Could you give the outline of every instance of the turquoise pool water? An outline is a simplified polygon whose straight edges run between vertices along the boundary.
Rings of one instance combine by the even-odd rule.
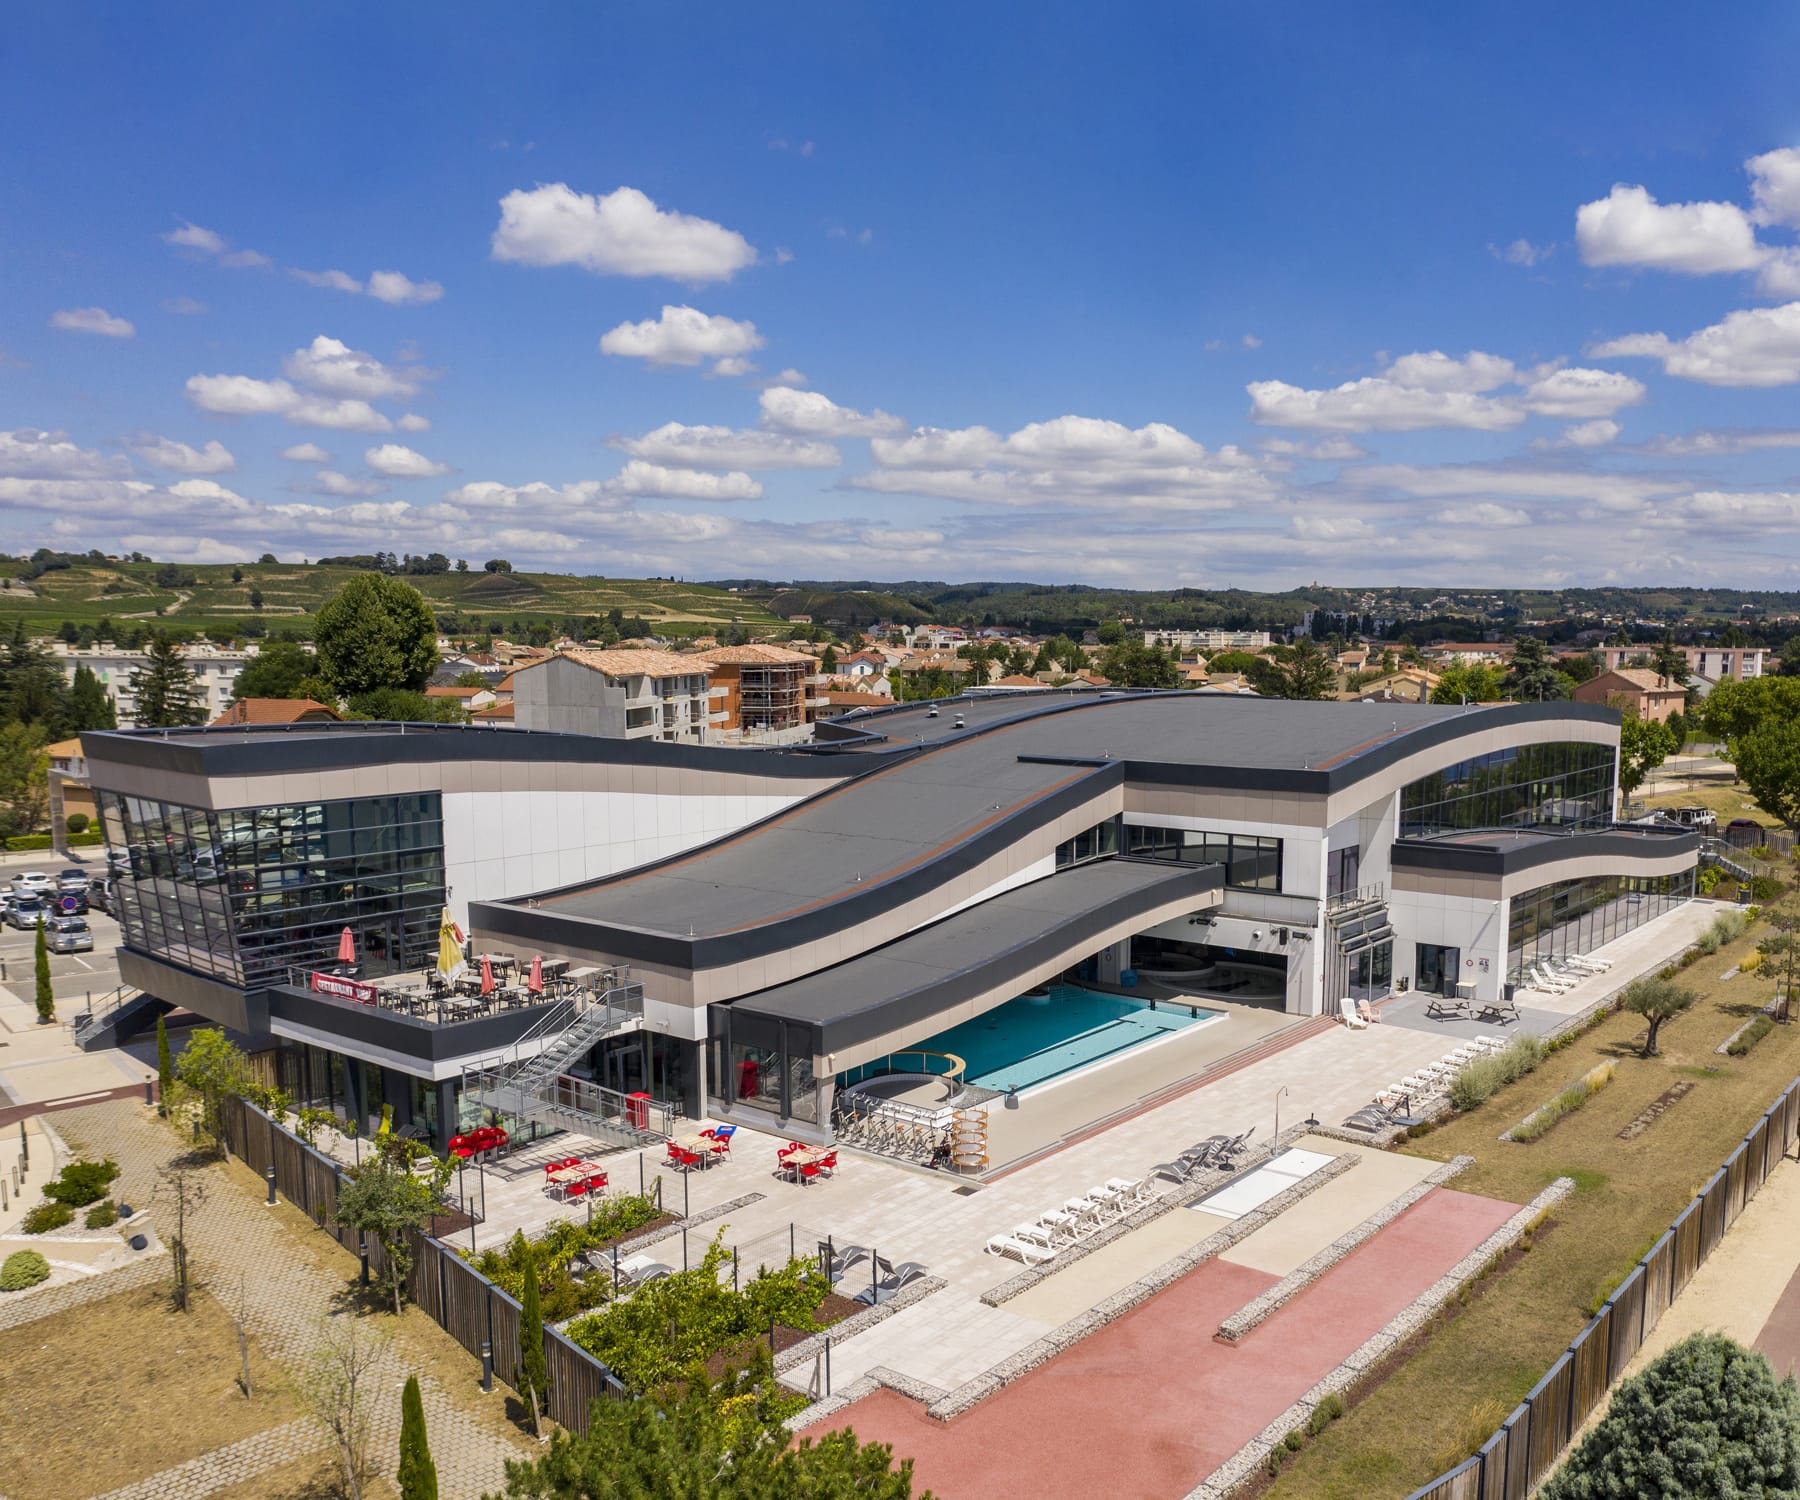
[[[923,1050],[953,1053],[965,1059],[967,1080],[990,1089],[1025,1088],[1122,1053],[1176,1031],[1216,1018],[1221,1013],[1201,1008],[1193,1015],[1186,1006],[1161,1005],[1153,1011],[1148,1003],[1060,983],[1041,994],[1019,997],[917,1045]]]

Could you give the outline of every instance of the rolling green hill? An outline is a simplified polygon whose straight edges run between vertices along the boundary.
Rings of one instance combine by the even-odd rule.
[[[260,620],[269,630],[288,629],[310,635],[315,610],[359,570],[354,567],[288,564],[186,565],[86,560],[29,578],[25,561],[0,561],[0,624],[22,617],[30,633],[55,634],[66,620],[78,627],[109,621],[163,622],[190,634],[210,630],[242,630],[248,621]],[[474,572],[408,575],[451,633],[481,634],[496,621],[510,634],[515,623],[562,629],[565,622],[604,618],[614,609],[642,619],[658,634],[687,635],[712,633],[740,623],[759,635],[778,631],[782,623],[761,603],[713,587],[659,579],[636,580],[518,572]],[[262,609],[252,607],[252,590],[261,592]]]

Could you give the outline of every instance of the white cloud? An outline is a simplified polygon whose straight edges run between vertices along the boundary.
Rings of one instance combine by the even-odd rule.
[[[763,390],[760,397],[761,416],[764,424],[777,430],[803,436],[833,439],[890,436],[905,432],[906,425],[903,419],[878,410],[867,414],[834,403],[820,393],[773,385]]]
[[[1404,385],[1383,377],[1367,377],[1327,390],[1308,390],[1279,381],[1252,382],[1247,388],[1252,400],[1252,420],[1260,424],[1321,431],[1409,431],[1434,428],[1460,428],[1485,431],[1505,431],[1522,423],[1525,413],[1507,402],[1464,391],[1428,389]]]
[[[1490,528],[1509,528],[1531,525],[1532,516],[1523,509],[1487,502],[1468,505],[1447,507],[1433,514],[1431,519],[1439,524],[1461,527]]]
[[[795,258],[794,252],[786,246],[777,246],[774,256],[775,264],[780,265],[790,264]]]
[[[299,462],[320,463],[329,464],[332,460],[332,454],[319,445],[309,442],[293,445],[281,451],[280,456],[285,459]]]
[[[450,466],[432,461],[414,450],[401,444],[389,443],[365,450],[364,458],[369,468],[376,473],[389,478],[415,479],[437,477],[451,472]]]
[[[214,474],[234,471],[237,466],[235,457],[217,440],[208,441],[204,448],[198,450],[187,444],[154,434],[145,433],[139,435],[130,445],[132,452],[151,467],[191,474]]]
[[[213,504],[222,503],[240,507],[254,504],[243,496],[211,480],[205,479],[188,479],[166,486],[166,493],[180,500],[205,502]]]
[[[392,428],[387,417],[362,400],[348,399],[335,401],[303,394],[286,380],[263,380],[237,375],[195,375],[184,386],[189,399],[200,409],[220,415],[280,415],[296,425],[382,433]]]
[[[23,479],[80,480],[118,478],[131,472],[127,459],[80,448],[62,432],[23,428],[11,432],[0,430],[0,476]]]
[[[1586,368],[1568,368],[1558,370],[1532,382],[1525,390],[1521,400],[1526,409],[1536,414],[1568,420],[1607,417],[1623,407],[1640,403],[1647,393],[1642,383],[1621,374]]]
[[[386,493],[387,487],[375,480],[353,478],[333,470],[321,470],[315,475],[316,489],[322,493],[343,497],[369,498]]]
[[[756,260],[756,251],[741,234],[699,217],[661,209],[643,192],[626,186],[604,195],[582,195],[561,182],[508,193],[501,201],[501,218],[492,240],[492,258],[537,266],[576,265],[597,274],[664,277],[692,283],[727,280]]]
[[[81,308],[57,310],[51,317],[50,326],[60,330],[123,339],[134,337],[135,327],[129,320],[109,314],[104,308],[94,306]]]
[[[396,399],[417,394],[418,380],[413,372],[393,369],[363,351],[353,350],[340,341],[320,334],[307,348],[294,351],[282,362],[285,375],[325,394],[369,400]]]
[[[1645,444],[1643,451],[1661,456],[1725,456],[1760,450],[1800,448],[1800,430],[1760,429],[1727,429],[1723,430],[1700,430],[1687,435],[1658,437]]]
[[[1530,268],[1550,258],[1555,248],[1554,244],[1536,245],[1524,238],[1518,238],[1504,246],[1490,244],[1488,248],[1493,255],[1509,264]]]
[[[717,315],[709,315],[689,306],[664,305],[658,319],[622,323],[603,334],[599,341],[600,351],[611,356],[639,358],[654,366],[694,366],[708,359],[720,360],[745,355],[765,345],[753,322]],[[745,371],[719,370],[714,373],[735,374]]]
[[[1665,374],[1722,387],[1770,387],[1800,382],[1800,300],[1775,307],[1733,311],[1718,323],[1699,330],[1684,339],[1673,340],[1661,332],[1630,335],[1598,345],[1591,352],[1597,357],[1649,357],[1661,360]]]
[[[436,302],[444,296],[444,287],[435,281],[415,282],[400,272],[388,270],[377,270],[370,275],[367,287],[368,295],[390,305],[422,305]]]
[[[1750,216],[1756,224],[1800,227],[1800,148],[1782,148],[1752,158],[1744,165],[1751,178],[1753,206]]]
[[[730,356],[715,360],[708,373],[710,377],[725,378],[736,378],[743,377],[756,373],[759,367],[746,358],[738,356]]]
[[[271,258],[251,249],[240,249],[221,256],[219,263],[227,268],[242,269],[266,268],[274,264]]]
[[[832,445],[756,430],[738,430],[722,426],[690,426],[672,421],[639,438],[613,438],[610,445],[634,457],[672,468],[763,470],[836,467],[842,459]]]
[[[1481,393],[1515,382],[1519,373],[1511,360],[1474,350],[1460,359],[1435,351],[1404,355],[1394,360],[1383,373],[1383,378],[1399,385],[1430,391]]]
[[[162,301],[161,306],[164,311],[177,316],[193,316],[205,314],[208,310],[207,305],[193,298],[184,295]]]
[[[1377,529],[1365,519],[1342,515],[1313,514],[1296,515],[1291,519],[1290,526],[1293,533],[1303,539],[1319,541],[1343,541],[1368,539],[1378,535]]]
[[[1368,452],[1346,437],[1334,436],[1311,442],[1274,438],[1263,440],[1259,446],[1271,455],[1324,461],[1349,461],[1369,457]]]
[[[166,243],[179,248],[185,248],[216,255],[224,253],[227,248],[227,241],[215,232],[184,220],[181,228],[164,233],[160,238]]]
[[[687,469],[670,468],[634,459],[627,462],[613,480],[606,481],[605,488],[608,493],[650,498],[716,501],[745,501],[761,499],[764,492],[762,485],[745,472],[710,473]]]
[[[773,386],[783,386],[806,387],[809,383],[805,374],[794,368],[790,367],[784,369],[771,378],[768,383]]]
[[[877,439],[872,442],[871,452],[877,464],[889,468],[945,469],[984,465],[998,456],[1003,440],[988,428],[976,426],[963,429],[919,428],[903,439]]]
[[[1582,205],[1576,213],[1576,239],[1583,261],[1590,266],[1637,266],[1698,275],[1758,269],[1768,254],[1757,242],[1749,216],[1737,205],[1721,202],[1661,204],[1643,187],[1617,184],[1606,198]]]
[[[334,269],[317,272],[295,268],[290,272],[294,277],[310,285],[359,295],[364,290],[362,282],[343,271]]]
[[[431,424],[430,419],[415,413],[406,413],[396,419],[395,426],[403,431],[416,433],[430,430]]]
[[[1588,448],[1604,446],[1613,442],[1619,435],[1621,428],[1617,422],[1606,419],[1596,419],[1568,427],[1562,437],[1562,442],[1575,448]]]

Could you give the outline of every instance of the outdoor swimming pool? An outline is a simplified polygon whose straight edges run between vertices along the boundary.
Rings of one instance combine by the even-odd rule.
[[[1019,997],[919,1044],[922,1050],[952,1053],[965,1059],[967,1081],[992,1089],[1027,1088],[1220,1016],[1220,1012],[1164,1003],[1152,1011],[1148,1002],[1093,991],[1071,984],[1056,984],[1044,992]]]

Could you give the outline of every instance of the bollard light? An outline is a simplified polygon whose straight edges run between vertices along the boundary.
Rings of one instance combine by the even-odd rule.
[[[274,1206],[276,1202],[276,1171],[272,1164],[266,1171],[266,1206]]]
[[[491,1341],[483,1340],[480,1346],[482,1372],[481,1377],[481,1389],[486,1393],[491,1393],[493,1388],[493,1360]]]

